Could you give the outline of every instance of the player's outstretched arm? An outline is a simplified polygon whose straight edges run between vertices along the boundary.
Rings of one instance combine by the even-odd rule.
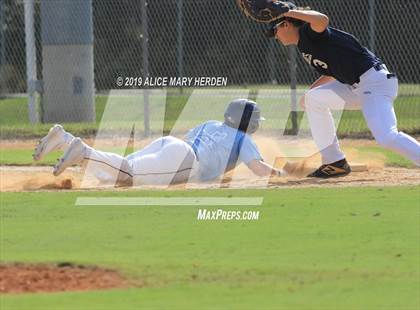
[[[311,28],[315,31],[319,33],[321,33],[328,27],[329,23],[329,19],[326,15],[316,11],[310,10],[291,10],[283,14],[283,16],[301,20],[306,22],[309,23]]]
[[[250,170],[255,174],[262,177],[265,176],[285,176],[286,174],[283,170],[277,169],[264,162],[261,160],[251,160],[247,165]]]

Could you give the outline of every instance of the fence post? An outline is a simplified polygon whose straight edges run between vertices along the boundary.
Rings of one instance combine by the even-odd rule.
[[[375,52],[375,41],[376,33],[375,24],[376,16],[375,5],[376,0],[369,0],[369,44],[369,48],[374,54]]]
[[[275,63],[276,65],[275,58],[275,47],[276,41],[274,40],[269,40],[269,47],[268,51],[269,55],[269,66],[270,74],[269,72],[270,83],[273,84],[277,84],[276,77],[276,72]]]
[[[146,0],[141,0],[141,20],[143,36],[142,45],[142,57],[143,77],[145,78],[149,77],[149,40],[148,25],[147,6],[148,4]],[[143,92],[144,106],[144,136],[146,137],[150,136],[150,117],[149,94],[149,90],[144,88]]]
[[[290,46],[289,48],[290,62],[290,72],[291,86],[290,84],[291,92],[291,116],[292,128],[291,135],[297,135],[298,131],[297,108],[297,64],[296,59],[297,55],[295,46]]]
[[[5,58],[5,33],[4,10],[4,0],[0,0],[0,71],[6,63]],[[3,79],[0,79],[0,94],[2,91],[4,86],[3,83]]]
[[[28,97],[28,101],[29,121],[33,124],[38,122],[38,118],[36,104],[36,83],[37,79],[36,60],[35,38],[34,21],[34,0],[25,0],[24,5],[25,27],[26,60],[27,86]]]
[[[177,3],[177,76],[179,77],[183,77],[184,72],[183,63],[183,18],[184,20],[183,13],[183,6],[184,0],[178,0]],[[181,93],[182,91],[182,86],[181,88]]]

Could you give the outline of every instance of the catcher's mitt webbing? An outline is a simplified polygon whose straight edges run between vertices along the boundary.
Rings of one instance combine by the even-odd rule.
[[[265,0],[236,0],[237,3],[242,12],[248,17],[257,22],[262,23],[269,23],[281,18],[281,15],[287,12],[291,9],[295,7],[292,3],[288,2],[277,1]]]

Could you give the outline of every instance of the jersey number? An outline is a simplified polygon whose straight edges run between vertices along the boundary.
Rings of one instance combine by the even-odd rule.
[[[307,63],[308,63],[314,66],[314,67],[318,67],[324,69],[328,69],[328,65],[324,62],[318,59],[313,59],[313,56],[310,54],[308,54],[302,53],[303,57]]]

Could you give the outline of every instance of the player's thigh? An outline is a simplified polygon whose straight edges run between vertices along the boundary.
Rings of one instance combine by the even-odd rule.
[[[135,183],[144,184],[155,184],[168,185],[173,183],[186,182],[188,179],[195,160],[195,154],[191,147],[183,141],[175,138],[168,140],[158,152],[144,155],[134,158],[131,162],[133,167],[134,181]]]
[[[154,152],[140,155],[135,157],[130,161],[133,167],[133,172],[142,174],[147,173],[166,173],[177,172],[183,164],[186,158],[189,159],[194,156],[192,148],[182,140],[172,137],[164,142],[157,152]],[[192,162],[191,160],[190,166],[192,166]]]
[[[358,95],[361,101],[363,114],[368,126],[372,133],[377,139],[386,134],[397,131],[397,121],[394,109],[393,102],[398,92],[398,81],[395,79],[388,79],[384,74],[382,77],[380,74],[376,83],[369,84],[358,90]]]
[[[162,162],[171,162],[171,167],[176,167],[182,169],[183,163],[185,166],[185,161],[191,159],[191,154],[195,158],[194,152],[190,145],[186,143],[186,142],[182,140],[177,138],[172,137],[157,154],[158,158],[162,160]],[[189,164],[192,165],[192,162]]]
[[[172,141],[177,138],[170,136],[164,136],[166,137],[161,137],[154,140],[143,148],[127,156],[126,158],[130,161],[137,157],[140,157],[144,155],[150,154],[154,154],[160,151],[164,146]]]
[[[173,141],[164,147],[158,156],[160,157],[162,161],[167,161],[167,157],[169,156],[171,163],[170,167],[168,167],[168,171],[170,169],[175,172],[171,183],[178,183],[187,182],[191,174],[192,174],[194,165],[196,161],[196,156],[191,146],[182,140]]]
[[[386,95],[373,95],[368,97],[364,97],[362,101],[362,111],[367,124],[373,135],[376,139],[380,139],[384,136],[392,132],[397,132],[397,121],[393,105],[393,99]]]
[[[352,91],[352,87],[350,85],[344,84],[336,80],[331,82],[330,82],[314,88],[308,91],[305,95],[305,105],[310,104],[310,101],[313,101],[313,104],[320,104],[333,110],[337,110],[348,109],[346,110],[361,109],[361,103],[357,95]]]

